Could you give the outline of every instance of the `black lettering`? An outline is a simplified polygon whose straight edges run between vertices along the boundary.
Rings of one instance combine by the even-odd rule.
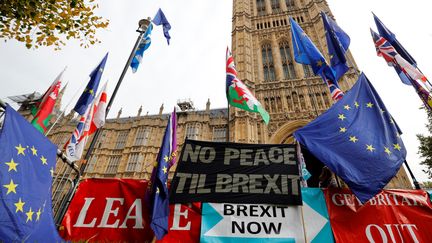
[[[234,221],[232,223],[232,232],[233,234],[236,233],[235,227],[236,229],[237,227],[237,229],[240,233],[244,234],[245,232],[244,222],[241,222],[241,227],[238,222]]]
[[[233,210],[234,206],[230,204],[224,204],[224,215],[234,215],[235,211]]]
[[[269,223],[269,227],[267,229],[267,224],[263,222],[262,224],[263,226],[264,232],[267,234],[272,234],[272,231],[274,231],[274,234],[280,234],[282,223],[278,223],[278,227],[276,229],[276,225],[272,222]]]
[[[260,207],[262,211],[261,215],[259,216],[261,217],[266,216],[271,217],[270,213],[268,212],[270,208],[270,206],[266,206],[260,205]]]
[[[247,228],[248,232],[252,234],[259,234],[261,230],[261,227],[259,223],[255,222],[250,222],[249,224],[248,222]],[[253,231],[252,226],[253,225],[257,226],[255,227],[256,229],[257,230]]]
[[[241,216],[240,213],[241,212],[243,212],[243,214],[246,218],[248,216],[246,210],[247,210],[247,206],[243,205],[237,205],[237,216]]]
[[[248,216],[254,217],[258,217],[258,213],[257,215],[258,209],[258,205],[250,205],[250,215]]]

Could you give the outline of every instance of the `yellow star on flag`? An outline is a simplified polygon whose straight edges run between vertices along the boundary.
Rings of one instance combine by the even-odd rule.
[[[18,185],[19,184],[14,184],[13,180],[11,179],[10,183],[2,186],[4,186],[4,187],[8,189],[7,193],[5,194],[7,195],[11,192],[15,193],[16,195],[16,188]]]
[[[16,166],[20,163],[15,163],[13,159],[12,158],[10,162],[5,162],[6,166],[7,164],[9,168],[8,167],[8,172],[12,170],[16,171],[17,173],[17,169]]]
[[[165,156],[164,159],[167,163],[169,159],[169,157],[167,156]]]
[[[376,149],[371,145],[367,145],[366,143],[366,149],[371,152],[372,152]]]
[[[387,147],[383,147],[385,148],[384,151],[386,153],[389,155],[391,154],[391,152],[389,148]]]
[[[397,143],[395,144],[393,144],[394,149],[400,151],[401,149],[400,145]]]
[[[321,67],[323,64],[324,63],[320,60],[318,60],[316,65],[319,67]]]
[[[344,109],[349,110],[352,108],[348,105],[346,105],[345,104]]]
[[[351,136],[349,137],[349,141],[350,141],[354,143],[355,143],[359,140],[355,137],[357,136]]]
[[[31,206],[29,210],[26,214],[27,215],[27,219],[26,222],[31,221],[32,221],[32,217],[34,213],[31,208]]]
[[[33,154],[33,155],[37,156],[37,150],[33,145],[31,149],[31,150]]]
[[[41,213],[42,213],[40,207],[36,213],[36,221],[39,221]]]
[[[16,213],[19,211],[24,212],[23,209],[23,205],[24,207],[25,202],[22,201],[20,197],[19,200],[16,204],[15,202],[14,204],[16,207]]]
[[[343,133],[347,131],[348,130],[344,127],[340,127],[340,132]]]
[[[40,159],[42,162],[42,164],[47,165],[47,160],[43,155]]]
[[[89,92],[92,96],[94,93],[93,89],[90,89]]]
[[[167,168],[164,166],[162,170],[163,170],[164,174],[168,173],[167,172]]]
[[[160,192],[159,188],[156,188],[156,193],[159,194]]]
[[[17,149],[17,155],[20,155],[21,154],[25,156],[25,153],[24,153],[26,149],[24,146],[23,148],[21,144],[20,144],[17,146],[14,147]]]
[[[374,105],[370,102],[365,105],[369,108],[372,108],[373,106]]]
[[[339,119],[343,121],[343,120],[347,118],[343,115],[345,114],[339,114],[338,116],[338,120]]]
[[[358,102],[356,101],[354,105],[355,105],[356,108],[360,107],[359,106]]]

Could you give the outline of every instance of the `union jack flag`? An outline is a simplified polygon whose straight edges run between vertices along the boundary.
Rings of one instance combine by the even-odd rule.
[[[337,101],[341,99],[344,95],[344,94],[331,80],[327,79],[327,85],[331,93],[331,96],[333,100]]]
[[[394,47],[384,38],[379,35],[371,29],[371,33],[375,44],[376,51],[378,56],[382,56],[385,60],[389,66],[395,66],[396,62],[395,63],[395,58],[398,54]]]

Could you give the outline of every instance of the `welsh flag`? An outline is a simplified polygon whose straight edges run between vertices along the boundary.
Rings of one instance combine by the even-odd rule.
[[[237,70],[236,72],[234,61],[229,48],[227,48],[226,57],[226,93],[229,104],[233,106],[247,111],[259,113],[266,124],[268,124],[270,117],[268,113],[261,104],[243,82],[237,78]]]
[[[37,107],[32,112],[34,118],[31,122],[36,129],[42,133],[46,132],[49,125],[49,122],[52,116],[51,114],[55,105],[57,98],[60,89],[62,76],[65,70],[65,68],[56,78],[48,89],[43,96],[41,101]]]

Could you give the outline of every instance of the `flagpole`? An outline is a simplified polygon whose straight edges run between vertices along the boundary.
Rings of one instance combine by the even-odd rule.
[[[410,175],[413,181],[413,183],[415,187],[415,189],[421,189],[421,188],[413,173],[410,168],[406,160],[404,160],[404,163],[406,167],[407,168]]]
[[[146,18],[148,19],[141,19],[139,22],[139,27],[136,31],[140,33],[137,39],[123,70],[121,74],[114,90],[107,105],[105,117],[107,117],[108,114],[111,108],[113,102],[121,84],[126,73],[131,63],[137,49],[143,38],[146,31],[148,27],[151,22],[150,18]],[[94,149],[94,147],[100,134],[102,129],[98,129],[95,133],[87,151],[84,158],[84,161],[88,161],[89,158]],[[87,163],[82,163],[80,169],[81,174],[83,174],[86,167]]]
[[[229,130],[230,126],[230,108],[229,101],[227,98],[227,108],[228,106],[227,110],[228,114],[227,125],[227,139],[226,137],[227,142],[230,142],[230,128]]]

